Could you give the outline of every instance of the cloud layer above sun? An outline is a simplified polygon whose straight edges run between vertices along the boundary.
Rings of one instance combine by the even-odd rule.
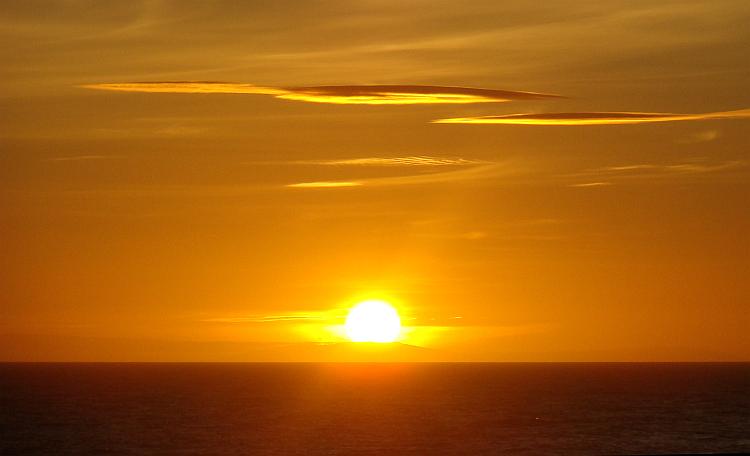
[[[563,98],[559,95],[481,88],[422,85],[342,85],[299,87],[262,87],[249,84],[241,84],[218,82],[138,82],[132,83],[97,84],[82,86],[86,88],[117,91],[172,93],[203,93],[250,94],[271,95],[281,99],[323,103],[344,104],[458,104],[500,102],[519,100],[534,100]]]
[[[743,118],[750,117],[750,109],[743,110],[697,114],[648,113],[626,112],[584,112],[562,113],[518,114],[494,116],[452,118],[437,120],[433,123],[493,124],[530,125],[601,125],[624,124],[708,119],[731,118]]]

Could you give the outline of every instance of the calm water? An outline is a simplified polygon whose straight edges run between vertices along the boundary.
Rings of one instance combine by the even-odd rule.
[[[159,455],[348,454],[396,455],[469,454],[575,454],[710,453],[750,451],[750,364],[118,364],[0,364],[2,455],[62,455],[66,454]]]

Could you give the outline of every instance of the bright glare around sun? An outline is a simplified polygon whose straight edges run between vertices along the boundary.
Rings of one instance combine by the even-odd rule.
[[[351,341],[356,342],[373,342],[384,343],[393,342],[399,335],[401,328],[400,317],[394,308],[386,302],[377,300],[368,300],[360,303],[351,309],[345,323],[347,333]]]

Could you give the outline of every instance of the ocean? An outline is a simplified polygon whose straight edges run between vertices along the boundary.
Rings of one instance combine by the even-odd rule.
[[[3,363],[0,368],[2,455],[505,455],[600,455],[750,452],[750,363],[275,363]]]

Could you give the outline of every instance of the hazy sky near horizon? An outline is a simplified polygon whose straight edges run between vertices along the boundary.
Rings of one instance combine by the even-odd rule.
[[[0,360],[316,360],[315,343],[337,343],[346,309],[366,298],[392,302],[405,320],[401,342],[435,349],[431,359],[487,361],[750,361],[750,117],[750,2],[733,0],[675,1],[252,1],[184,1],[96,2],[70,0],[3,2],[0,11]]]

